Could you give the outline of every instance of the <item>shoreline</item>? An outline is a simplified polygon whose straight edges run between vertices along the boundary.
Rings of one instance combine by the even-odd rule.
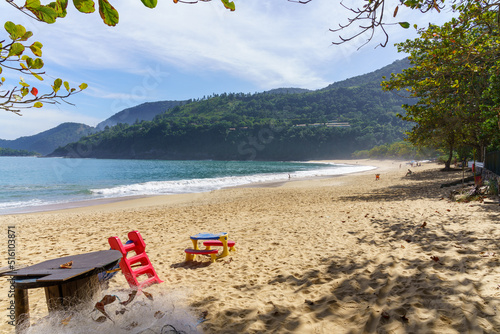
[[[106,198],[83,200],[71,202],[57,203],[51,204],[47,204],[36,206],[29,206],[21,208],[16,209],[6,210],[8,212],[0,212],[0,216],[11,215],[15,215],[30,214],[63,210],[70,209],[88,207],[95,206],[136,199],[150,197],[145,195],[143,196],[126,196],[122,197]]]
[[[299,181],[303,181],[315,179],[323,179],[332,178],[345,175],[367,172],[368,171],[360,171],[351,173],[336,175],[326,175],[294,178],[283,181],[254,182],[237,186],[229,186],[218,189],[192,193],[191,192],[175,194],[161,195],[135,195],[118,197],[104,198],[81,200],[70,202],[47,204],[36,206],[30,206],[19,208],[8,209],[4,212],[0,212],[0,216],[41,213],[47,212],[83,208],[136,200],[145,198],[158,197],[162,198],[166,196],[168,197],[172,196],[192,194],[199,194],[223,189],[240,188],[267,187],[280,187],[288,182]],[[345,164],[355,166],[365,166],[370,167],[369,165],[359,164],[356,162],[364,161],[359,159],[355,160],[321,160],[307,161],[307,163],[336,164]],[[365,161],[378,161],[376,160],[369,160],[365,159]],[[376,169],[380,167],[375,167]]]

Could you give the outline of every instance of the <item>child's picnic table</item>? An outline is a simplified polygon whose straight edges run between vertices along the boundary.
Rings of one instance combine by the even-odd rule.
[[[227,236],[227,232],[222,232],[218,233],[199,233],[193,236],[190,236],[190,240],[191,239],[193,243],[194,249],[199,249],[198,245],[198,241],[201,240],[219,240],[221,236]]]
[[[222,232],[218,233],[199,233],[190,237],[193,244],[193,249],[185,249],[186,257],[186,261],[193,261],[196,255],[211,255],[211,261],[215,263],[215,260],[229,255],[229,248],[234,249],[234,241],[228,241],[228,237],[227,232]],[[207,249],[200,249],[198,243],[201,240],[206,240],[210,242],[203,242]],[[223,248],[222,253],[218,255],[218,249],[212,249],[211,246],[222,246]]]

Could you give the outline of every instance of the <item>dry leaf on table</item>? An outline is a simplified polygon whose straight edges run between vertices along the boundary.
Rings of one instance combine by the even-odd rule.
[[[70,261],[66,263],[60,265],[60,268],[67,269],[71,269],[73,264],[73,261]]]

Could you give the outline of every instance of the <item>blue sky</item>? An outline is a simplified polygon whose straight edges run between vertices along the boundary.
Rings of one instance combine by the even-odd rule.
[[[279,0],[235,0],[236,12],[225,10],[220,1],[202,2],[195,5],[175,3],[170,0],[159,1],[157,8],[148,10],[139,0],[110,1],[120,13],[120,23],[115,27],[104,26],[97,12],[89,15],[79,13],[69,4],[68,16],[50,25],[34,21],[1,0],[0,17],[3,23],[8,20],[25,26],[34,33],[34,39],[43,43],[44,69],[48,77],[42,84],[25,76],[26,81],[37,85],[41,89],[57,76],[76,86],[83,82],[90,86],[87,90],[68,99],[72,104],[45,105],[42,109],[26,109],[21,117],[7,112],[0,112],[0,139],[14,139],[39,133],[65,122],[78,122],[93,126],[122,110],[146,102],[197,98],[215,93],[232,92],[254,93],[281,87],[322,88],[334,82],[375,70],[407,55],[397,53],[394,43],[417,37],[414,28],[404,29],[397,25],[389,27],[390,40],[386,48],[376,47],[385,38],[379,33],[372,42],[358,50],[366,37],[338,46],[332,45],[339,35],[328,30],[346,23],[350,13],[335,0],[314,0],[305,5]],[[446,22],[451,16],[449,12],[421,14],[400,9],[394,22],[405,21],[425,26],[430,22],[438,24]],[[19,73],[5,71],[2,75],[12,82],[19,81]],[[389,15],[400,1],[389,1]],[[5,38],[3,28],[0,40]],[[364,1],[352,1],[361,5]]]

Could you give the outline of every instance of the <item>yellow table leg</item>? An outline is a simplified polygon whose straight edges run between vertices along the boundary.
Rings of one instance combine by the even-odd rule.
[[[221,254],[217,256],[218,259],[229,255],[228,242],[228,236],[226,235],[224,235],[219,238],[219,239],[223,244],[223,249]]]
[[[194,261],[196,257],[196,255],[194,254],[186,254],[186,261]],[[193,244],[193,249],[198,250],[200,249],[198,245],[198,240],[191,239],[191,240]],[[189,255],[189,260],[188,258]]]

